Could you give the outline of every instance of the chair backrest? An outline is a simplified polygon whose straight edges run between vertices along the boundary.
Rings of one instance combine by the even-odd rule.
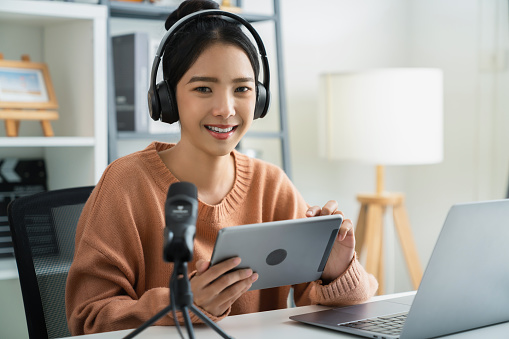
[[[8,217],[21,287],[28,331],[30,338],[52,338],[70,336],[65,313],[65,287],[68,272],[73,259],[76,227],[84,205],[91,193],[93,186],[88,186],[50,191],[22,197],[14,200],[8,205]]]

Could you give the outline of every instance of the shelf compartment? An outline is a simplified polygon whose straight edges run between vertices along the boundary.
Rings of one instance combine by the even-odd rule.
[[[177,7],[167,6],[159,6],[146,3],[134,3],[115,1],[110,1],[109,4],[111,17],[122,18],[149,19],[147,20],[166,20],[169,14],[174,11]],[[275,16],[271,15],[240,13],[238,14],[250,22],[257,22],[262,21],[275,20]]]

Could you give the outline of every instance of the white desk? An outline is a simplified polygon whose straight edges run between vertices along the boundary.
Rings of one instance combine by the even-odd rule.
[[[229,335],[237,339],[257,339],[284,338],[301,339],[318,338],[322,339],[355,338],[361,337],[303,324],[290,320],[288,316],[328,309],[328,307],[320,306],[306,306],[293,308],[227,317],[218,323],[219,327]],[[501,324],[449,336],[445,338],[458,339],[472,339],[487,338],[494,339],[509,338],[509,322]],[[174,339],[180,338],[175,327],[171,326],[152,326],[141,333],[135,338],[155,338]],[[196,339],[205,338],[222,339],[216,332],[205,325],[194,325],[194,331]],[[125,330],[84,336],[79,338],[100,339],[122,338],[133,330]],[[406,292],[397,294],[374,297],[372,301],[414,294],[416,292]],[[187,332],[182,325],[183,334],[187,339]]]

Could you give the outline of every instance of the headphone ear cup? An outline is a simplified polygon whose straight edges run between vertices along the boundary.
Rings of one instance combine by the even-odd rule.
[[[256,102],[254,115],[254,119],[262,118],[267,114],[270,104],[270,94],[269,92],[262,83],[258,82],[257,87],[257,98]]]
[[[179,116],[177,107],[174,93],[166,80],[164,80],[157,84],[156,89],[158,94],[159,100],[160,109],[161,121],[171,124],[179,120]]]
[[[158,121],[160,118],[161,111],[160,110],[159,99],[157,96],[157,94],[152,87],[151,87],[148,92],[148,100],[149,112],[150,116],[154,121]]]

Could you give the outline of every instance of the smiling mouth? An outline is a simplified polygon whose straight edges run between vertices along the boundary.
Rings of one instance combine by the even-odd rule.
[[[225,128],[221,128],[214,126],[204,126],[209,130],[218,133],[228,133],[232,131],[237,128],[237,126],[233,126]]]

